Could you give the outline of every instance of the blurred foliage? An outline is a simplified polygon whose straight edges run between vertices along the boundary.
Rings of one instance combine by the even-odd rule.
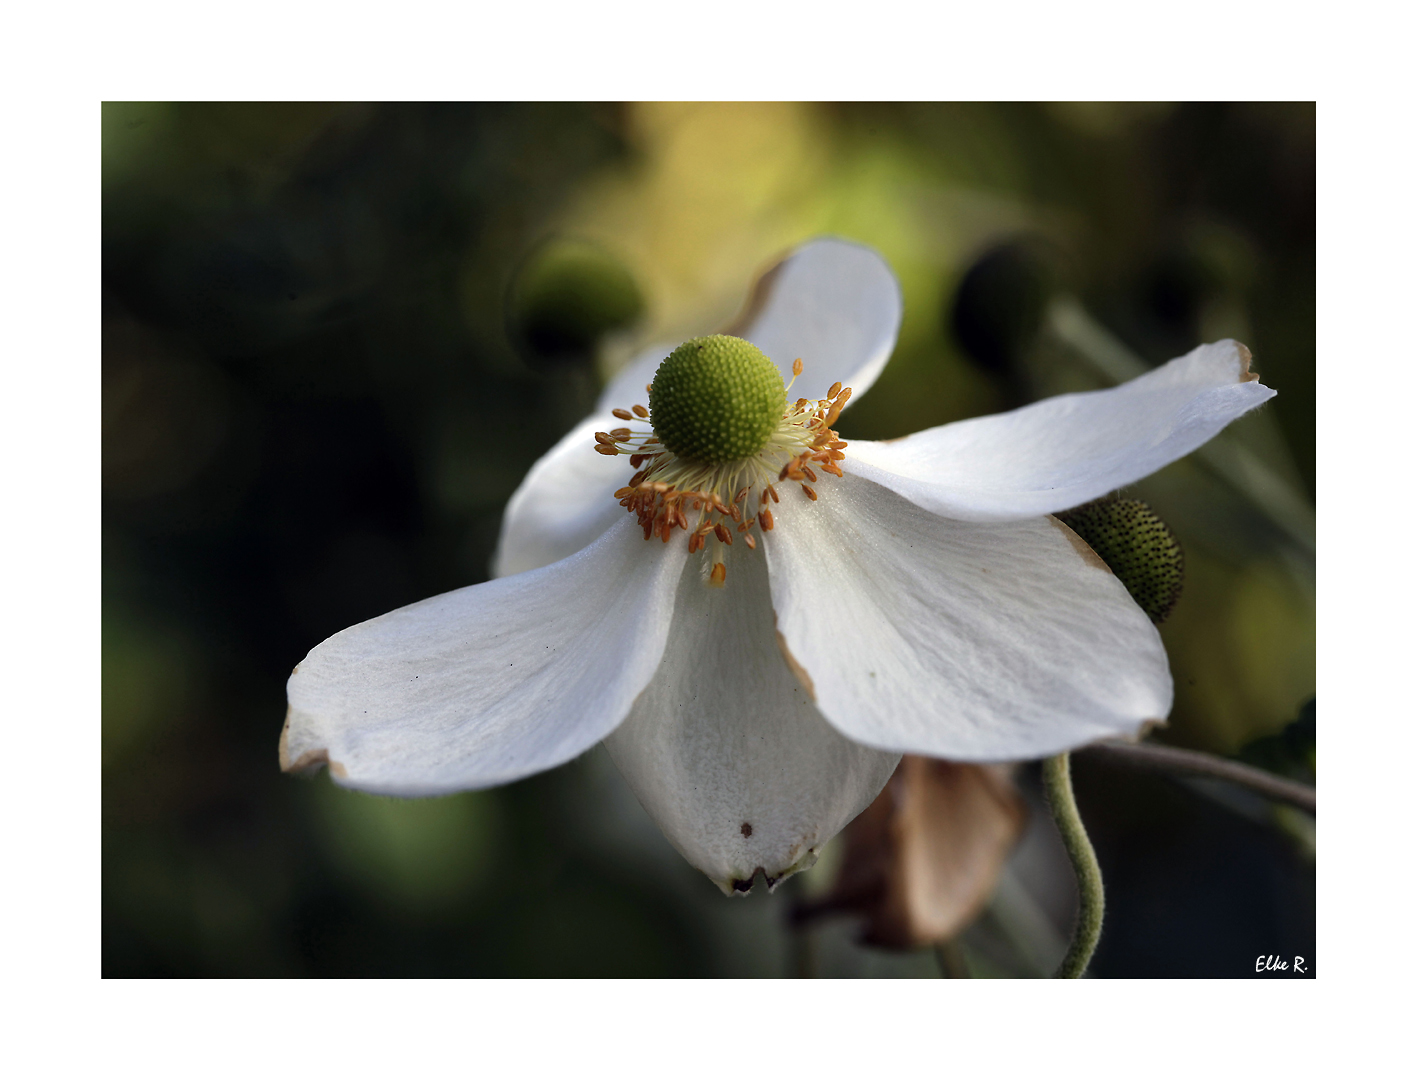
[[[1043,329],[1047,306],[1057,287],[1045,253],[1034,243],[1016,240],[1003,242],[978,258],[961,278],[947,306],[950,334],[969,358],[1009,383],[1022,377],[1024,360],[1033,349]]]
[[[1244,747],[1239,756],[1251,765],[1313,785],[1316,781],[1316,702],[1311,698],[1296,719],[1276,734],[1259,738]]]
[[[485,578],[503,504],[531,463],[587,411],[602,377],[647,340],[672,344],[728,323],[756,270],[805,237],[834,232],[877,246],[900,275],[906,312],[895,360],[841,422],[848,437],[886,437],[1106,382],[1048,329],[1048,298],[1073,296],[1148,364],[1225,335],[1246,341],[1277,400],[1235,426],[1236,439],[1309,500],[1314,476],[1314,109],[1312,105],[905,105],[873,104],[415,105],[110,103],[103,107],[103,972],[110,975],[774,975],[789,965],[780,894],[728,901],[668,848],[598,750],[564,769],[495,791],[407,804],[280,776],[275,761],[287,673],[324,636],[396,606]],[[1082,770],[1077,785],[1113,891],[1098,974],[1246,974],[1259,952],[1313,954],[1312,868],[1282,838],[1177,785]],[[1256,754],[1314,695],[1314,564],[1221,477],[1186,459],[1136,487],[1185,548],[1187,585],[1163,632],[1178,685],[1169,738],[1216,751]],[[1007,890],[967,943],[985,970],[1018,973],[1006,942],[1068,924],[1068,877],[1038,839],[1021,847],[1013,872],[1038,901]],[[930,957],[863,951],[841,927],[821,934],[821,974],[932,975]],[[831,852],[796,888],[821,888]]]

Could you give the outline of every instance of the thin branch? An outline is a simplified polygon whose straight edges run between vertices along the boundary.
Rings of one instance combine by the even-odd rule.
[[[1134,744],[1112,739],[1080,748],[1080,752],[1136,767],[1169,772],[1182,772],[1218,778],[1246,787],[1270,798],[1316,814],[1316,790],[1310,786],[1280,777],[1260,769],[1208,753],[1146,743]]]

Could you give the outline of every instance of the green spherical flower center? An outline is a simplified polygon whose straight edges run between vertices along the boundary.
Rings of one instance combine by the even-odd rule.
[[[773,362],[750,342],[724,334],[691,339],[678,347],[660,364],[650,388],[650,413],[655,435],[665,448],[681,458],[712,465],[738,460],[756,453],[766,445],[784,414],[787,400],[782,376]]]
[[[1179,598],[1184,578],[1184,558],[1178,541],[1158,515],[1142,501],[1109,497],[1055,515],[1081,537],[1108,566],[1127,588],[1136,602],[1156,624],[1163,622]]]

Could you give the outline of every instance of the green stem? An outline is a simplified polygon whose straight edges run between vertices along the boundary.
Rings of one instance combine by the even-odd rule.
[[[1055,978],[1080,978],[1086,970],[1099,940],[1103,920],[1104,892],[1100,867],[1078,810],[1072,787],[1069,754],[1063,753],[1043,761],[1042,772],[1045,795],[1074,868],[1078,883],[1079,907],[1072,942],[1056,974]]]

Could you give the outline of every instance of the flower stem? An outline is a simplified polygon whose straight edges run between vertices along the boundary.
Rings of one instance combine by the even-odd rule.
[[[1042,761],[1042,773],[1045,795],[1075,871],[1078,884],[1079,906],[1072,942],[1054,978],[1080,978],[1086,970],[1099,940],[1103,920],[1104,892],[1100,867],[1079,813],[1072,786],[1069,754],[1063,753]]]

